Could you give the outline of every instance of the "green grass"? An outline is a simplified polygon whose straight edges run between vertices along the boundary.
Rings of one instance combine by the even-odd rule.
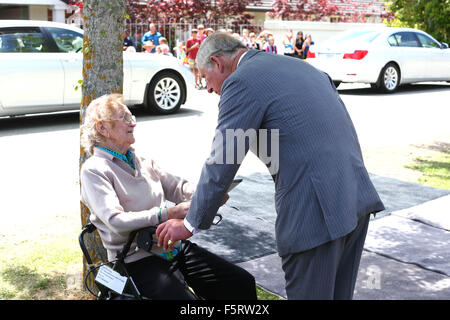
[[[441,189],[450,189],[450,149],[444,148],[439,151],[432,153],[428,156],[418,157],[414,159],[414,162],[405,166],[406,168],[421,172],[423,174],[418,179],[418,183],[425,185],[430,186]]]
[[[40,241],[25,241],[19,244],[11,245],[11,248],[4,247],[0,248],[0,299],[14,300],[18,299],[22,300],[43,299],[62,299],[66,296],[67,281],[70,274],[68,271],[78,268],[81,260],[81,253],[75,242],[68,237],[59,237],[50,239],[44,239]]]
[[[257,286],[257,294],[258,300],[285,300],[276,295],[272,294]]]
[[[29,240],[16,244],[2,245],[0,248],[0,300],[28,300],[43,299],[47,300],[60,299],[89,299],[93,298],[87,293],[84,293],[79,290],[69,291],[67,285],[71,272],[76,271],[81,271],[81,263],[82,255],[77,241],[76,234],[69,233],[56,237],[43,237],[37,240]],[[259,300],[280,300],[281,298],[266,291],[261,288],[257,287],[257,295]]]

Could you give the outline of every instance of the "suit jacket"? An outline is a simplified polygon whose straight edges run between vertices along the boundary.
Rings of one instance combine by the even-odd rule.
[[[366,171],[356,132],[346,108],[329,76],[301,60],[285,56],[250,50],[242,59],[237,68],[222,84],[217,130],[225,138],[227,129],[254,129],[279,130],[279,165],[273,175],[275,186],[275,206],[277,214],[275,229],[278,251],[281,256],[307,250],[350,233],[356,227],[359,217],[385,209]],[[194,228],[208,229],[239,167],[239,163],[223,164],[210,160],[203,166],[199,182],[186,218]],[[217,148],[212,149],[211,158],[217,153]]]

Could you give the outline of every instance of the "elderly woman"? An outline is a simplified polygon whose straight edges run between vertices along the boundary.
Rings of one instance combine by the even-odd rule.
[[[155,226],[170,219],[183,219],[188,211],[195,187],[185,180],[162,170],[154,161],[138,156],[131,146],[135,141],[134,133],[136,119],[122,102],[122,95],[113,94],[103,96],[93,101],[86,110],[84,123],[81,128],[81,142],[87,153],[92,156],[83,164],[81,172],[81,198],[91,211],[90,221],[97,227],[104,246],[107,250],[109,261],[115,260],[118,252],[123,248],[131,231],[150,226]],[[205,299],[256,299],[255,282],[253,276],[243,269],[236,266],[192,243],[181,254],[181,242],[176,242],[173,252],[154,245],[150,253],[139,248],[133,243],[125,260],[128,271],[142,295],[154,299],[195,299],[188,287],[193,288],[197,295]],[[179,268],[174,272],[169,270],[172,265],[172,260],[175,254],[182,255],[177,257]],[[166,199],[177,204],[175,207],[165,208]]]

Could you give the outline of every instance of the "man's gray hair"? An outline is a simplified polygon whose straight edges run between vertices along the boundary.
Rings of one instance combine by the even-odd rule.
[[[210,69],[212,68],[212,63],[210,60],[211,56],[225,56],[231,58],[235,57],[237,55],[240,48],[247,49],[247,47],[239,40],[235,38],[226,32],[215,32],[208,36],[202,43],[197,54],[196,61],[199,68]]]

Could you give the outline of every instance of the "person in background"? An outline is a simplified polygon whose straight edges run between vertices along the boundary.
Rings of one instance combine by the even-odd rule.
[[[240,40],[242,41],[242,43],[248,47],[249,41],[250,41],[249,36],[249,30],[247,29],[243,29],[242,32],[242,36]]]
[[[310,34],[307,34],[305,38],[305,40],[302,47],[302,54],[303,54],[302,58],[305,59],[307,58],[308,52],[310,48],[310,46],[314,44],[314,43]]]
[[[208,36],[212,34],[213,32],[214,34],[214,29],[213,29],[209,27],[209,29],[208,27],[205,31],[206,36]]]
[[[277,48],[277,46],[275,45],[273,36],[269,36],[268,41],[268,45],[267,43],[265,52],[277,54],[278,53]]]
[[[163,55],[172,56],[173,58],[173,54],[170,51],[170,49],[168,45],[166,44],[161,44],[160,47],[162,52],[160,53]]]
[[[198,39],[197,34],[197,29],[192,29],[191,32],[191,38],[187,40],[186,45],[186,51],[188,58],[189,64],[191,69],[194,74],[195,82],[195,88],[198,89],[202,89],[203,87],[201,80],[201,77],[199,76],[195,61],[197,54],[199,48],[202,41]]]
[[[295,52],[294,48],[295,44],[292,30],[288,30],[286,33],[285,37],[282,42],[284,47],[284,55],[290,56],[294,56]]]
[[[149,31],[143,35],[142,40],[141,40],[143,45],[144,44],[149,40],[151,40],[155,47],[152,49],[152,53],[155,53],[156,51],[156,46],[160,45],[159,44],[159,39],[163,36],[157,31],[156,26],[154,23],[151,23],[149,27],[150,27],[150,31]]]
[[[303,44],[304,42],[303,33],[302,31],[298,31],[297,34],[297,36],[295,40],[295,44],[294,48],[296,55],[294,55],[298,58],[303,58]]]
[[[159,41],[159,45],[161,52],[159,53],[164,54],[165,47],[166,45],[169,49],[168,52],[169,53],[171,54],[165,54],[166,55],[170,55],[174,56],[173,55],[170,51],[170,47],[169,47],[168,40],[164,37],[160,37]],[[158,48],[157,49],[158,51]]]
[[[122,35],[123,39],[123,51],[128,51],[126,50],[130,47],[134,47],[134,49],[136,49],[136,45],[133,38],[132,37],[128,35],[127,31],[125,30]]]
[[[240,37],[239,33],[233,33],[232,36],[236,39],[240,41],[241,41],[241,35]]]
[[[203,24],[199,24],[197,27],[197,37],[200,41],[200,43],[206,38],[205,29]]]
[[[147,53],[152,53],[156,52],[155,47],[155,46],[151,40],[149,40],[145,42],[142,47],[145,50],[142,52]]]
[[[139,155],[132,146],[135,142],[134,130],[136,126],[136,119],[124,103],[122,95],[116,94],[108,94],[93,100],[86,109],[83,123],[81,127],[81,144],[90,157],[84,162],[80,172],[81,190],[81,200],[91,210],[90,220],[97,228],[103,245],[107,251],[108,261],[113,261],[128,239],[130,233],[135,230],[160,224],[171,219],[185,217],[196,186],[184,179],[164,170],[151,159],[147,159]],[[254,277],[246,271],[191,242],[177,242],[173,251],[153,245],[150,253],[138,247],[135,240],[125,258],[126,268],[142,295],[153,300],[190,300],[195,298],[190,289],[203,299],[215,300],[256,299],[256,290]],[[166,208],[166,200],[174,202],[175,206]],[[223,203],[229,198],[225,197]]]
[[[159,39],[159,43],[160,45],[164,44],[168,45],[168,42],[166,38],[164,37],[160,37]]]
[[[256,40],[256,34],[253,32],[252,31],[249,35],[249,42],[247,46],[249,49],[262,50],[260,49],[260,45]]]
[[[259,35],[256,41],[259,43],[260,50],[264,51],[267,49],[265,48],[267,43],[268,32],[264,30],[259,34]]]
[[[199,24],[197,27],[197,32],[198,30],[197,37],[199,41],[200,39],[200,44],[204,41],[207,36],[205,33],[205,29],[203,24]],[[205,87],[203,84],[203,79],[199,73],[199,87],[200,89],[204,89]]]
[[[179,59],[182,65],[184,65],[188,66],[189,64],[187,56],[185,50],[185,45],[183,41],[178,41],[178,43],[177,47],[174,48],[174,50],[176,54],[177,59]]]

